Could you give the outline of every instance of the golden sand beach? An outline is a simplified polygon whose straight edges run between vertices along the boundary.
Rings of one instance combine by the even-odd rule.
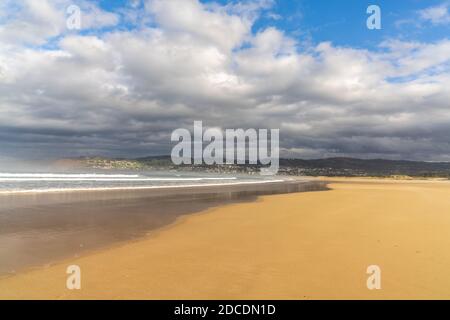
[[[81,257],[0,279],[0,299],[24,298],[51,299],[420,299],[450,299],[450,182],[389,181],[338,179],[329,185],[332,190],[328,191],[262,196],[255,202],[226,205],[179,218],[175,223],[151,233],[145,238],[100,251],[92,252]],[[73,264],[81,267],[82,290],[66,290],[66,267]],[[378,265],[381,269],[381,290],[368,290],[366,284],[367,277],[366,270],[369,265]]]

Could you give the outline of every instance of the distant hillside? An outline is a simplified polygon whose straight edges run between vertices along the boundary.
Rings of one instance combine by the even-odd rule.
[[[341,176],[381,176],[404,175],[415,177],[450,177],[450,162],[428,162],[412,161],[396,160],[374,159],[338,158],[327,158],[325,159],[304,160],[300,159],[280,159],[280,166],[283,168],[296,168],[314,175]]]
[[[323,159],[303,160],[305,159],[280,159],[280,174],[289,175],[330,176],[376,176],[380,177],[391,176],[432,177],[437,177],[450,178],[450,163],[444,162],[428,162],[396,160],[374,159],[369,160],[352,158],[327,158]],[[108,169],[141,170],[150,169],[196,171],[239,173],[247,173],[254,174],[259,173],[260,165],[216,165],[212,166],[204,165],[187,165],[177,166],[173,164],[169,156],[152,156],[143,158],[129,159],[112,159],[100,157],[85,157],[73,159],[65,159],[59,160],[54,164],[60,168],[70,169],[73,168],[84,168],[110,170]]]

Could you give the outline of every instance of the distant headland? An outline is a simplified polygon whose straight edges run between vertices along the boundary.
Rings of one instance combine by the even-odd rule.
[[[374,159],[363,159],[340,157],[335,158],[313,159],[308,160],[302,159],[292,159],[284,158],[280,159],[279,175],[306,176],[355,177],[369,177],[420,178],[450,178],[450,162],[433,162],[398,160]],[[204,164],[196,165],[174,165],[169,155],[136,158],[83,157],[59,159],[52,164],[60,169],[88,169],[111,170],[176,170],[200,172],[228,173],[259,174],[262,164],[226,165],[208,165]]]

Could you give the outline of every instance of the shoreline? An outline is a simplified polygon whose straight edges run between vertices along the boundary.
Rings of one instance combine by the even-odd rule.
[[[274,183],[289,182],[289,180],[284,180],[280,179],[278,180],[253,181],[230,183],[222,183],[202,184],[180,185],[156,186],[142,186],[120,187],[106,187],[84,188],[62,188],[42,189],[20,190],[4,191],[0,191],[0,196],[5,195],[35,194],[44,193],[58,193],[81,192],[95,192],[116,191],[127,190],[125,191],[140,190],[167,189],[190,188],[207,187],[230,186]],[[227,180],[236,180],[229,178],[221,178]],[[138,181],[140,180],[133,179],[132,181]],[[214,180],[220,180],[219,178]],[[154,180],[148,180],[151,181],[156,181]],[[199,181],[194,179],[193,179],[195,181]]]
[[[223,184],[211,186],[181,187],[172,187],[144,189],[123,189],[100,191],[61,192],[51,193],[52,192],[1,195],[0,212],[0,265],[0,275],[13,275],[27,269],[55,263],[66,258],[75,257],[119,243],[125,243],[130,240],[139,239],[155,231],[173,223],[182,216],[192,214],[228,204],[254,201],[260,195],[322,190],[326,190],[326,182],[303,180],[264,183],[255,183]]]

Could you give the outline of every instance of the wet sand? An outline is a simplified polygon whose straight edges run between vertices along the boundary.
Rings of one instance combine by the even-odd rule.
[[[450,184],[446,182],[400,182],[373,181],[367,182],[341,179],[329,185],[333,190],[322,192],[294,193],[259,197],[257,201],[229,204],[178,218],[175,223],[162,228],[143,239],[131,242],[74,259],[69,259],[48,268],[42,268],[0,280],[0,298],[81,299],[315,299],[450,299],[450,196]],[[66,267],[70,264],[80,265],[82,272],[82,290],[66,290]],[[366,286],[368,265],[379,265],[382,271],[381,290],[368,290]]]
[[[0,194],[0,276],[19,272],[29,267],[44,266],[65,258],[75,258],[86,252],[103,248],[122,242],[144,236],[157,229],[174,222],[179,216],[202,211],[214,207],[227,204],[254,200],[258,195],[323,189],[326,185],[322,182],[310,182],[306,180],[290,181],[292,182],[253,184],[231,184],[220,186],[147,189],[102,190],[38,193]]]

